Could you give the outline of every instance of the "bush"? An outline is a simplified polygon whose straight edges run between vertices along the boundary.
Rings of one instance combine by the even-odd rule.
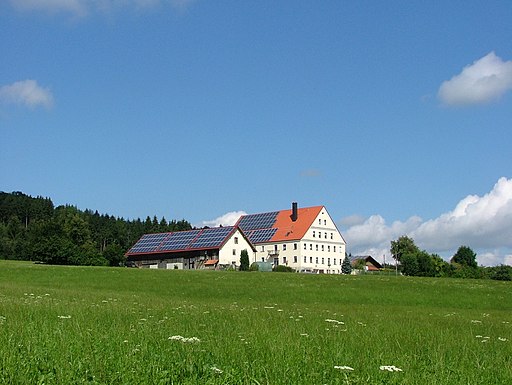
[[[259,271],[259,265],[257,263],[253,262],[250,266],[249,271]]]
[[[274,273],[275,272],[294,272],[294,271],[291,267],[283,265],[278,265],[273,268]]]

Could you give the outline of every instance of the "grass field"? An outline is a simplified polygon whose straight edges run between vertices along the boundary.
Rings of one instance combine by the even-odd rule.
[[[22,262],[0,261],[0,384],[378,384],[512,384],[512,284],[508,282],[446,279],[428,279],[386,276],[350,276],[194,271],[166,271],[111,268],[45,266]],[[381,366],[391,366],[390,370],[381,370]]]

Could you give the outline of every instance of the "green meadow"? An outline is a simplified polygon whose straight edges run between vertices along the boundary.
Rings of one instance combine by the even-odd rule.
[[[39,265],[25,262],[0,261],[0,384],[422,384],[512,384],[512,282],[419,278],[387,276],[351,276],[245,272],[139,270],[123,268],[71,267]]]

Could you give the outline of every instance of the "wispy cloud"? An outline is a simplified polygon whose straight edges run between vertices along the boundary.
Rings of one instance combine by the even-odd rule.
[[[499,179],[490,192],[482,196],[472,195],[466,197],[459,202],[452,211],[447,212],[432,220],[424,221],[418,217],[411,217],[406,222],[398,221],[388,224],[382,216],[374,215],[368,218],[362,223],[351,226],[342,232],[348,244],[349,250],[354,254],[369,254],[382,260],[384,254],[389,255],[390,241],[404,234],[412,237],[420,248],[443,255],[452,255],[460,245],[466,245],[478,251],[478,263],[492,265],[502,263],[512,263],[512,179],[503,178]]]
[[[490,53],[464,68],[460,74],[454,76],[449,80],[442,83],[439,89],[438,94],[439,99],[447,105],[467,105],[487,103],[500,97],[508,91],[512,89],[512,61],[504,61],[493,52]]]
[[[0,87],[0,102],[12,104],[16,104],[28,106],[33,108],[39,106],[47,108],[51,108],[54,102],[53,95],[49,89],[40,87],[35,80],[27,80],[19,81],[12,84]]]
[[[200,227],[205,226],[214,227],[222,225],[223,226],[231,226],[235,224],[242,215],[248,214],[244,211],[233,211],[225,214],[215,219],[211,220],[206,220],[201,223]]]
[[[319,177],[322,175],[321,171],[317,169],[312,168],[310,169],[306,169],[301,171],[300,175],[301,177],[310,178],[314,178]]]
[[[10,0],[11,5],[16,9],[20,11],[27,11],[53,13],[66,13],[76,17],[83,17],[89,14],[97,11],[102,12],[110,12],[116,9],[123,8],[131,8],[138,9],[155,7],[159,5],[168,5],[179,12],[185,10],[196,0],[91,0]]]

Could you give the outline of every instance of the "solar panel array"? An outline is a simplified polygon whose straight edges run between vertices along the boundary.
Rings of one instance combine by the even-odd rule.
[[[186,231],[169,233],[151,234],[143,235],[137,243],[131,248],[127,254],[162,253],[176,251],[188,251],[196,249],[215,248],[220,247],[228,235],[233,231],[234,227],[230,226],[228,227],[223,227],[203,229]]]
[[[269,241],[273,237],[277,230],[277,229],[273,227],[276,221],[277,216],[280,212],[276,211],[277,212],[272,212],[257,214],[247,215],[242,217],[238,225],[244,232],[251,242],[255,244]]]
[[[274,212],[264,213],[259,214],[255,214],[243,216],[239,223],[239,227],[245,232],[252,230],[265,229],[270,228],[274,225],[277,216],[279,212],[278,211]]]
[[[204,229],[200,236],[191,244],[190,248],[205,248],[216,247],[220,246],[225,239],[233,229],[232,227],[223,227],[217,228]]]
[[[256,243],[267,242],[273,237],[277,230],[277,228],[266,228],[268,229],[263,229],[253,230],[248,233],[247,236],[252,243]]]
[[[165,241],[159,249],[168,251],[181,250],[186,248],[199,234],[201,230],[193,230],[189,231],[186,231],[170,233],[168,237]]]
[[[163,241],[168,235],[168,233],[159,233],[157,234],[147,234],[143,235],[139,241],[130,249],[129,253],[143,253],[155,251]]]

